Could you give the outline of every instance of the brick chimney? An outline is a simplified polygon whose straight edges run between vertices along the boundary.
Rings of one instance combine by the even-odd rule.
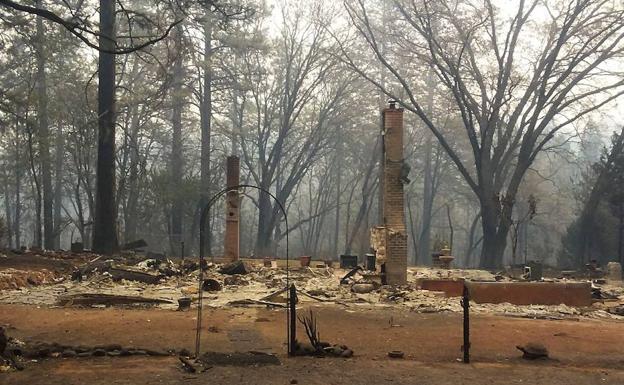
[[[226,260],[235,261],[239,259],[239,233],[240,195],[238,191],[229,191],[226,196],[226,224],[224,246],[224,255]],[[238,156],[228,156],[226,162],[226,182],[227,187],[232,187],[240,184],[240,161]]]
[[[382,210],[383,224],[375,231],[383,233],[376,236],[385,244],[380,248],[384,250],[384,254],[379,262],[385,264],[385,273],[386,283],[392,285],[399,285],[407,283],[407,237],[404,212],[404,185],[401,179],[401,175],[403,164],[403,115],[404,109],[396,107],[396,102],[391,100],[388,107],[382,111],[383,127],[383,151],[382,174],[383,178],[382,185]]]

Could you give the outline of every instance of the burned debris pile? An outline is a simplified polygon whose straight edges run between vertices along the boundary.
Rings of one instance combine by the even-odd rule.
[[[52,306],[104,307],[117,306],[148,306],[174,310],[186,310],[193,307],[198,296],[199,263],[197,258],[171,259],[159,254],[142,255],[129,251],[113,258],[86,253],[29,251],[18,254],[9,253],[0,257],[0,284],[4,284],[0,297],[0,303],[26,304]],[[300,302],[362,308],[377,308],[401,306],[407,310],[420,313],[445,312],[462,312],[458,298],[461,294],[464,283],[480,284],[484,283],[511,284],[523,279],[504,272],[496,274],[480,270],[445,269],[420,267],[408,269],[406,285],[385,286],[376,273],[359,266],[349,269],[336,268],[330,263],[311,262],[308,266],[290,267],[289,281],[297,285]],[[286,292],[287,273],[284,267],[275,261],[251,260],[247,259],[229,263],[205,262],[203,277],[204,305],[210,307],[244,307],[255,306],[281,308],[286,307]],[[624,317],[624,288],[606,279],[593,279],[591,288],[592,306],[571,306],[556,302],[549,304],[515,305],[511,303],[476,303],[471,306],[473,312],[518,317],[548,319],[576,319],[583,317],[618,319]],[[562,283],[583,282],[582,278],[564,277],[540,280],[541,282]]]

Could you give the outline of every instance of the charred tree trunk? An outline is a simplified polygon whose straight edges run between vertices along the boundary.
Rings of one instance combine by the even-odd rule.
[[[259,192],[258,207],[259,211],[258,216],[258,230],[255,251],[256,256],[264,257],[272,255],[273,246],[271,241],[273,230],[270,225],[273,208],[270,196],[263,192]],[[268,186],[260,186],[266,189]]]
[[[43,26],[43,18],[38,16],[36,21],[37,57],[37,104],[38,130],[37,134],[42,183],[43,206],[44,248],[49,249],[54,249],[54,244],[53,199],[50,153],[50,137],[48,120],[47,89],[47,82],[45,70],[46,65],[45,48],[44,50],[45,32]],[[37,0],[37,8],[41,8],[41,0]]]
[[[37,166],[32,128],[27,122],[27,138],[29,158],[29,164],[32,178],[31,179],[32,196],[34,201],[35,211],[34,231],[33,232],[34,246],[41,248],[42,244],[42,194],[39,173]]]
[[[416,262],[426,265],[431,264],[431,227],[434,197],[433,155],[432,153],[433,141],[432,135],[427,129],[426,134],[424,161],[423,199],[422,207],[421,230],[419,238],[419,246],[418,255],[420,260]],[[427,114],[431,117],[433,110],[435,85],[433,81],[433,70],[429,69],[426,80],[428,89],[427,100]]]
[[[7,167],[5,162],[5,168],[3,174],[3,189],[4,195],[5,217],[5,223],[7,231],[7,242],[6,246],[10,249],[13,245],[13,225],[11,212],[9,174],[10,167]],[[2,240],[0,238],[0,245],[2,244]]]
[[[62,230],[61,211],[63,192],[62,178],[63,174],[64,144],[62,126],[59,123],[55,144],[55,177],[54,200],[54,245],[55,249],[61,249],[61,234]]]
[[[340,228],[340,213],[341,191],[342,186],[341,185],[343,161],[342,146],[342,138],[339,138],[339,142],[337,143],[336,158],[335,169],[336,167],[336,178],[335,189],[336,193],[335,202],[335,216],[334,231],[332,245],[332,257],[336,257],[338,253],[338,247]]]
[[[619,202],[618,209],[618,218],[619,222],[618,235],[618,261],[624,265],[624,202]]]
[[[15,167],[14,171],[15,181],[15,207],[14,224],[15,248],[20,250],[21,244],[21,180],[22,166],[20,148],[20,140],[19,129],[20,123],[19,116],[19,112],[17,113],[15,124]]]
[[[182,239],[183,223],[182,224],[183,206],[182,198],[179,192],[179,188],[182,184],[183,164],[182,131],[182,111],[184,102],[183,89],[183,66],[182,27],[178,24],[175,31],[175,38],[176,56],[174,60],[172,92],[172,145],[170,161],[170,190],[172,198],[170,216],[171,223],[170,230],[170,247],[172,255],[178,255]]]
[[[117,230],[117,208],[115,196],[116,187],[115,164],[115,54],[100,51],[98,66],[98,151],[96,171],[96,188],[95,211],[93,233],[93,251],[104,254],[111,254],[118,249]],[[115,49],[116,32],[115,27],[115,1],[100,0],[100,33],[99,44],[104,50],[111,51]]]
[[[416,262],[426,265],[431,263],[431,246],[430,242],[431,238],[431,227],[434,195],[433,192],[432,147],[432,137],[427,132],[427,139],[425,145],[425,156],[423,188],[422,216],[421,221],[421,231],[419,237],[419,249],[418,251],[419,261]]]
[[[139,131],[139,107],[135,106],[132,110],[130,128],[129,169],[128,184],[126,206],[124,212],[124,237],[126,242],[132,241],[137,239],[138,216],[139,174],[139,158],[140,160],[138,135]]]
[[[505,250],[507,242],[507,231],[502,232],[499,228],[501,215],[500,202],[497,195],[484,193],[481,199],[481,218],[483,238],[480,266],[489,269],[499,268],[502,261],[502,256]]]
[[[212,13],[208,6],[205,11],[204,30],[204,53],[203,89],[200,112],[201,138],[201,148],[200,181],[201,185],[200,208],[198,215],[203,207],[207,203],[211,196],[211,144],[212,100],[212,67],[211,63],[212,49]],[[204,247],[208,255],[212,255],[212,236],[210,224],[207,224],[206,243]]]
[[[375,181],[372,175],[376,164],[377,164],[377,158],[373,156],[370,159],[363,182],[362,189],[362,200],[349,237],[345,247],[345,254],[350,254],[352,250],[355,239],[358,238],[362,224],[368,216],[373,193],[375,186]],[[379,138],[374,147],[373,153],[376,153],[379,148],[380,142],[384,139]],[[381,185],[378,186],[381,190]]]

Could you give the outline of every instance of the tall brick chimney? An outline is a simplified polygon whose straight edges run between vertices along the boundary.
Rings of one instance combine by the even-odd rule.
[[[387,284],[394,285],[406,284],[407,280],[407,237],[404,212],[404,194],[402,177],[403,159],[403,108],[396,108],[396,101],[389,101],[389,107],[382,111],[383,129],[383,137],[382,188],[382,211],[383,223],[372,231],[372,247],[376,249],[380,265],[385,263],[385,280]]]
[[[239,259],[239,225],[240,203],[240,195],[238,191],[229,191],[226,196],[226,223],[224,247],[224,255],[227,260],[231,261],[235,261]],[[232,187],[240,184],[240,161],[238,156],[228,156],[226,162],[226,179],[227,187]]]

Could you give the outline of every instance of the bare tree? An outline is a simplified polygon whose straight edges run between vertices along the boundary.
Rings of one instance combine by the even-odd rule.
[[[117,207],[115,195],[116,190],[115,155],[115,54],[110,52],[114,52],[116,31],[115,22],[115,1],[100,0],[100,46],[104,49],[99,53],[98,72],[98,152],[96,172],[96,187],[95,210],[93,232],[93,248],[97,253],[110,254],[116,251],[118,247],[117,230]]]
[[[307,20],[299,12],[293,12],[292,19],[283,13],[284,24],[280,37],[276,42],[277,54],[272,64],[256,52],[244,59],[248,68],[251,99],[246,126],[238,135],[243,160],[255,184],[266,189],[276,188],[276,197],[282,202],[287,202],[299,183],[310,169],[314,162],[328,150],[333,139],[332,127],[341,103],[347,94],[347,80],[337,71],[336,61],[324,51],[329,40],[324,28]],[[275,250],[275,231],[281,220],[278,204],[273,203],[267,194],[260,194],[257,203],[259,209],[258,232],[255,251],[259,255],[272,255]],[[283,237],[283,231],[279,231],[277,238]]]
[[[359,36],[392,77],[393,83],[383,86],[377,74],[368,71],[346,45],[342,44],[343,60],[355,71],[379,87],[388,96],[399,100],[404,107],[419,116],[437,139],[479,200],[483,233],[482,266],[499,267],[506,246],[517,192],[526,172],[539,154],[551,147],[551,139],[558,135],[566,135],[566,129],[574,122],[617,98],[624,92],[624,79],[614,69],[614,61],[622,56],[624,32],[624,12],[619,5],[607,0],[579,0],[553,3],[519,0],[512,18],[506,19],[492,1],[463,1],[449,0],[395,1],[396,19],[392,32],[382,31],[369,10],[373,8],[364,0],[347,0],[345,4],[349,17]],[[470,162],[462,160],[449,135],[442,131],[425,109],[416,85],[410,61],[423,62],[431,66],[441,86],[452,96],[456,113],[461,117],[472,153]],[[378,35],[384,32],[392,34],[395,39],[392,49],[380,50]]]

